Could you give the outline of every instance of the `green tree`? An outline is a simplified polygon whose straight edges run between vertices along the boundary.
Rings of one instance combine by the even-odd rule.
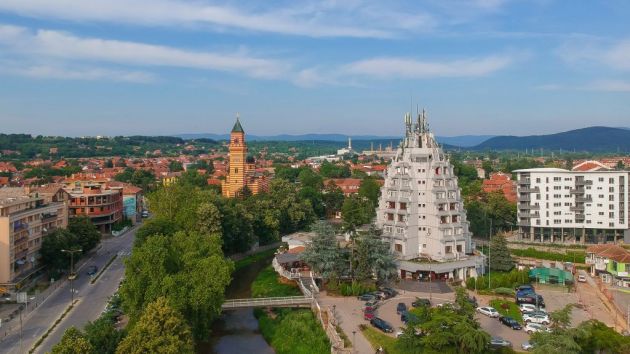
[[[97,353],[86,337],[75,327],[70,327],[65,331],[63,336],[60,342],[53,346],[51,352],[53,354],[88,354]]]
[[[123,331],[120,331],[115,328],[112,316],[105,315],[93,322],[89,322],[85,327],[85,336],[91,344],[93,348],[98,348],[98,354],[114,354],[119,343],[123,337]]]
[[[220,314],[226,286],[230,283],[233,264],[229,259],[224,258],[221,248],[221,240],[195,231],[178,231],[173,236],[156,235],[149,237],[140,246],[135,246],[131,256],[126,259],[125,281],[121,287],[120,292],[125,313],[129,315],[132,326],[138,319],[144,308],[159,297],[166,297],[170,305],[182,314],[191,327],[195,338],[201,340],[207,338],[212,323]]]
[[[323,196],[321,191],[311,186],[303,186],[298,193],[298,198],[301,200],[308,200],[316,216],[321,217],[325,217],[325,208],[323,202]]]
[[[323,180],[322,176],[316,173],[310,168],[304,168],[299,172],[298,179],[302,188],[306,187],[310,187],[316,190],[321,190],[323,187]]]
[[[573,304],[568,304],[562,309],[551,312],[549,315],[551,322],[551,326],[550,326],[553,330],[560,331],[564,331],[570,327],[571,323],[571,315]]]
[[[70,233],[73,234],[77,241],[79,246],[83,251],[83,253],[86,253],[93,249],[100,241],[101,235],[89,218],[84,216],[80,217],[75,217],[68,220],[68,226],[67,228]]]
[[[208,176],[200,173],[197,170],[193,169],[182,173],[178,180],[178,183],[186,185],[190,185],[195,187],[204,188],[208,186],[207,180]]]
[[[375,177],[365,177],[362,181],[358,192],[359,196],[366,198],[371,202],[373,206],[378,205],[378,200],[380,196],[380,185]]]
[[[341,209],[344,229],[349,232],[354,233],[359,226],[370,223],[375,215],[375,210],[372,202],[368,199],[355,194],[356,195],[351,195],[345,199]]]
[[[222,229],[221,224],[222,220],[222,216],[220,210],[213,204],[208,202],[204,202],[199,205],[196,212],[197,214],[197,228],[200,232],[204,234],[215,235],[221,236]]]
[[[461,353],[483,353],[487,352],[488,343],[490,342],[490,335],[477,326],[473,325],[470,321],[461,321],[453,327],[454,331],[458,334],[457,344]]]
[[[573,332],[576,343],[580,346],[582,353],[605,353],[618,354],[630,352],[630,339],[620,334],[610,327],[603,323],[597,320],[590,320],[580,324]]]
[[[178,172],[183,171],[183,166],[181,162],[175,160],[171,160],[169,163],[169,170],[172,172]]]
[[[253,198],[248,199],[246,206],[248,211],[252,216],[252,226],[261,245],[271,244],[280,240],[279,234],[281,213],[267,196],[263,194],[259,194]]]
[[[326,186],[323,191],[322,196],[322,202],[325,209],[326,215],[330,217],[340,210],[344,202],[344,195],[341,189],[337,186],[331,181]]]
[[[342,252],[338,244],[334,230],[329,223],[322,221],[318,221],[312,226],[312,230],[316,234],[311,243],[307,245],[305,250],[302,254],[303,261],[310,265],[312,269],[320,275],[327,281],[331,280],[336,281],[342,274],[345,262]]]
[[[362,281],[371,279],[375,276],[378,281],[387,281],[397,276],[397,265],[393,254],[388,243],[383,242],[376,228],[373,225],[367,232],[360,232],[354,238],[354,242],[356,250],[354,252],[355,270],[354,274],[356,279]]]
[[[625,166],[623,161],[621,160],[619,160],[616,165],[616,170],[622,171],[625,170]]]
[[[154,217],[144,222],[142,226],[137,230],[135,237],[134,244],[139,245],[145,241],[149,237],[155,235],[164,235],[168,236],[172,235],[179,230],[178,226],[170,219],[166,219],[162,217]]]
[[[287,234],[307,227],[314,221],[315,215],[311,203],[307,200],[301,200],[298,196],[298,192],[296,186],[288,181],[283,179],[273,179],[270,184],[269,192],[267,196],[272,202],[276,210],[280,211],[279,226],[279,230],[281,234]]]
[[[492,237],[489,248],[489,252],[490,256],[489,261],[489,267],[491,271],[500,271],[505,272],[509,271],[514,268],[514,262],[511,255],[507,245],[507,242],[504,235],[499,234]]]
[[[494,170],[493,163],[491,160],[484,160],[482,163],[482,169],[484,170],[486,179],[487,178],[489,178],[491,174]]]
[[[254,234],[253,225],[253,217],[246,208],[244,204],[234,199],[232,199],[224,204],[222,212],[222,224],[223,246],[223,251],[228,255],[236,253],[243,252],[250,250],[256,239]]]
[[[133,354],[156,353],[170,354],[189,353],[195,353],[193,339],[190,328],[179,313],[170,306],[167,299],[163,297],[159,297],[154,301],[148,304],[146,309],[140,318],[120,344],[116,352],[120,354]]]

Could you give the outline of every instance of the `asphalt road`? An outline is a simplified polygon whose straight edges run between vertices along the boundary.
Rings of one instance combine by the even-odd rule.
[[[101,249],[89,260],[76,270],[78,275],[74,282],[76,306],[69,312],[63,320],[38,348],[34,353],[46,353],[60,340],[65,330],[72,326],[81,328],[90,321],[97,319],[105,307],[109,297],[115,292],[124,272],[123,258],[130,253],[137,226],[123,235],[103,241]],[[0,344],[0,352],[10,354],[27,353],[33,345],[61,315],[70,304],[72,295],[69,281],[53,293],[34,311],[23,322],[22,346],[20,350],[20,336],[18,331],[6,337]],[[94,284],[90,284],[90,276],[85,274],[87,266],[96,265],[100,271],[114,254],[120,254]]]

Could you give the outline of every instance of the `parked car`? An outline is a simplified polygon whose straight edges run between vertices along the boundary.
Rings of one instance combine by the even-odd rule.
[[[373,294],[369,293],[365,293],[367,294],[363,294],[357,297],[360,301],[364,301],[366,302],[376,300],[376,298]]]
[[[88,267],[86,273],[88,276],[92,276],[96,275],[98,271],[98,267],[94,265]]]
[[[382,319],[378,317],[374,317],[370,322],[372,326],[373,326],[386,333],[391,333],[393,332],[393,328],[389,323]]]
[[[539,332],[550,332],[552,331],[548,328],[540,324],[536,323],[527,323],[525,327],[525,331],[529,334],[531,334]]]
[[[475,310],[478,312],[487,316],[495,318],[500,316],[497,310],[492,307],[488,307],[479,307]]]
[[[401,313],[401,321],[406,324],[408,322],[418,323],[419,321],[418,317],[414,314],[407,311],[405,311]]]
[[[368,309],[364,310],[364,319],[370,321],[376,316],[376,314],[375,310],[371,309]]]
[[[147,210],[143,210],[141,214],[142,218],[148,218],[149,214]]]
[[[519,305],[519,309],[521,312],[522,313],[528,313],[537,312],[546,313],[546,311],[545,310],[541,308],[537,308],[534,304],[529,304],[525,303]]]
[[[365,308],[370,307],[375,309],[376,308],[379,306],[379,301],[377,300],[370,300],[372,301],[367,301],[364,305]]]
[[[523,319],[525,323],[530,322],[540,324],[547,325],[550,323],[549,316],[547,315],[527,313],[523,315]]]
[[[521,348],[526,351],[532,350],[534,346],[528,341],[524,341],[526,342],[522,343]]]
[[[396,297],[394,296],[398,295],[398,293],[395,289],[388,287],[384,287],[380,290],[383,291],[387,296],[388,294],[388,298]]]
[[[397,314],[401,314],[403,312],[407,311],[407,305],[404,303],[401,302],[397,304],[397,309],[396,307]]]
[[[511,347],[512,345],[512,343],[506,340],[501,337],[492,337],[490,342],[490,346],[495,348],[502,347]]]
[[[513,329],[514,330],[521,330],[522,328],[522,326],[514,319],[510,317],[506,316],[501,316],[499,319],[501,323]]]
[[[527,284],[525,285],[521,285],[515,288],[515,290],[518,294],[518,292],[529,293],[535,293],[535,291],[532,285],[531,284]]]
[[[537,305],[540,307],[545,307],[545,304],[544,299],[541,295],[535,294],[529,294],[525,295],[517,295],[516,299],[516,303],[520,305],[521,304],[530,304]]]
[[[578,277],[578,282],[586,282],[587,280],[585,275],[581,274]]]
[[[375,291],[371,293],[379,300],[384,300],[388,298],[386,293],[382,291]]]
[[[416,298],[416,299],[412,304],[413,307],[418,307],[425,306],[430,307],[431,305],[431,303],[429,299],[423,298]]]

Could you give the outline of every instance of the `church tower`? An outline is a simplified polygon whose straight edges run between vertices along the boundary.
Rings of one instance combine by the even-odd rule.
[[[237,113],[237,118],[230,135],[229,150],[229,167],[225,182],[222,185],[222,195],[229,198],[236,196],[246,184],[246,169],[247,147],[245,140],[245,133],[240,122],[239,116]]]

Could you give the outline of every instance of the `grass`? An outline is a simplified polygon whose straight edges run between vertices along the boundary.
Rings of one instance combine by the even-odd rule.
[[[257,277],[251,285],[252,297],[273,297],[296,296],[302,295],[297,285],[293,282],[283,282],[282,279],[273,268],[272,266],[267,266],[259,273]]]
[[[397,339],[389,336],[370,326],[362,326],[361,330],[363,334],[370,343],[375,350],[381,347],[389,354],[404,354],[407,352],[400,349],[397,344]]]
[[[344,343],[344,347],[347,348],[348,348],[352,347],[352,343],[341,327],[338,325],[335,326],[337,332],[343,341]]]
[[[510,253],[516,256],[533,258],[554,261],[566,262],[579,263],[585,263],[585,258],[586,254],[585,251],[568,251],[565,253],[542,251],[536,249],[532,247],[525,249],[510,249]]]
[[[235,262],[235,270],[237,270],[243,267],[247,266],[251,264],[271,257],[275,254],[276,250],[275,248],[264,251],[248,256],[242,259]]]
[[[277,354],[328,354],[332,350],[328,339],[320,324],[311,311],[306,309],[294,309],[278,308],[270,312],[260,309],[255,309],[255,314],[259,321],[260,330],[264,338],[273,348]]]
[[[523,322],[522,316],[518,306],[513,302],[508,300],[500,299],[494,299],[490,301],[490,306],[494,307],[501,315],[510,317],[514,319],[518,322],[522,324]]]

